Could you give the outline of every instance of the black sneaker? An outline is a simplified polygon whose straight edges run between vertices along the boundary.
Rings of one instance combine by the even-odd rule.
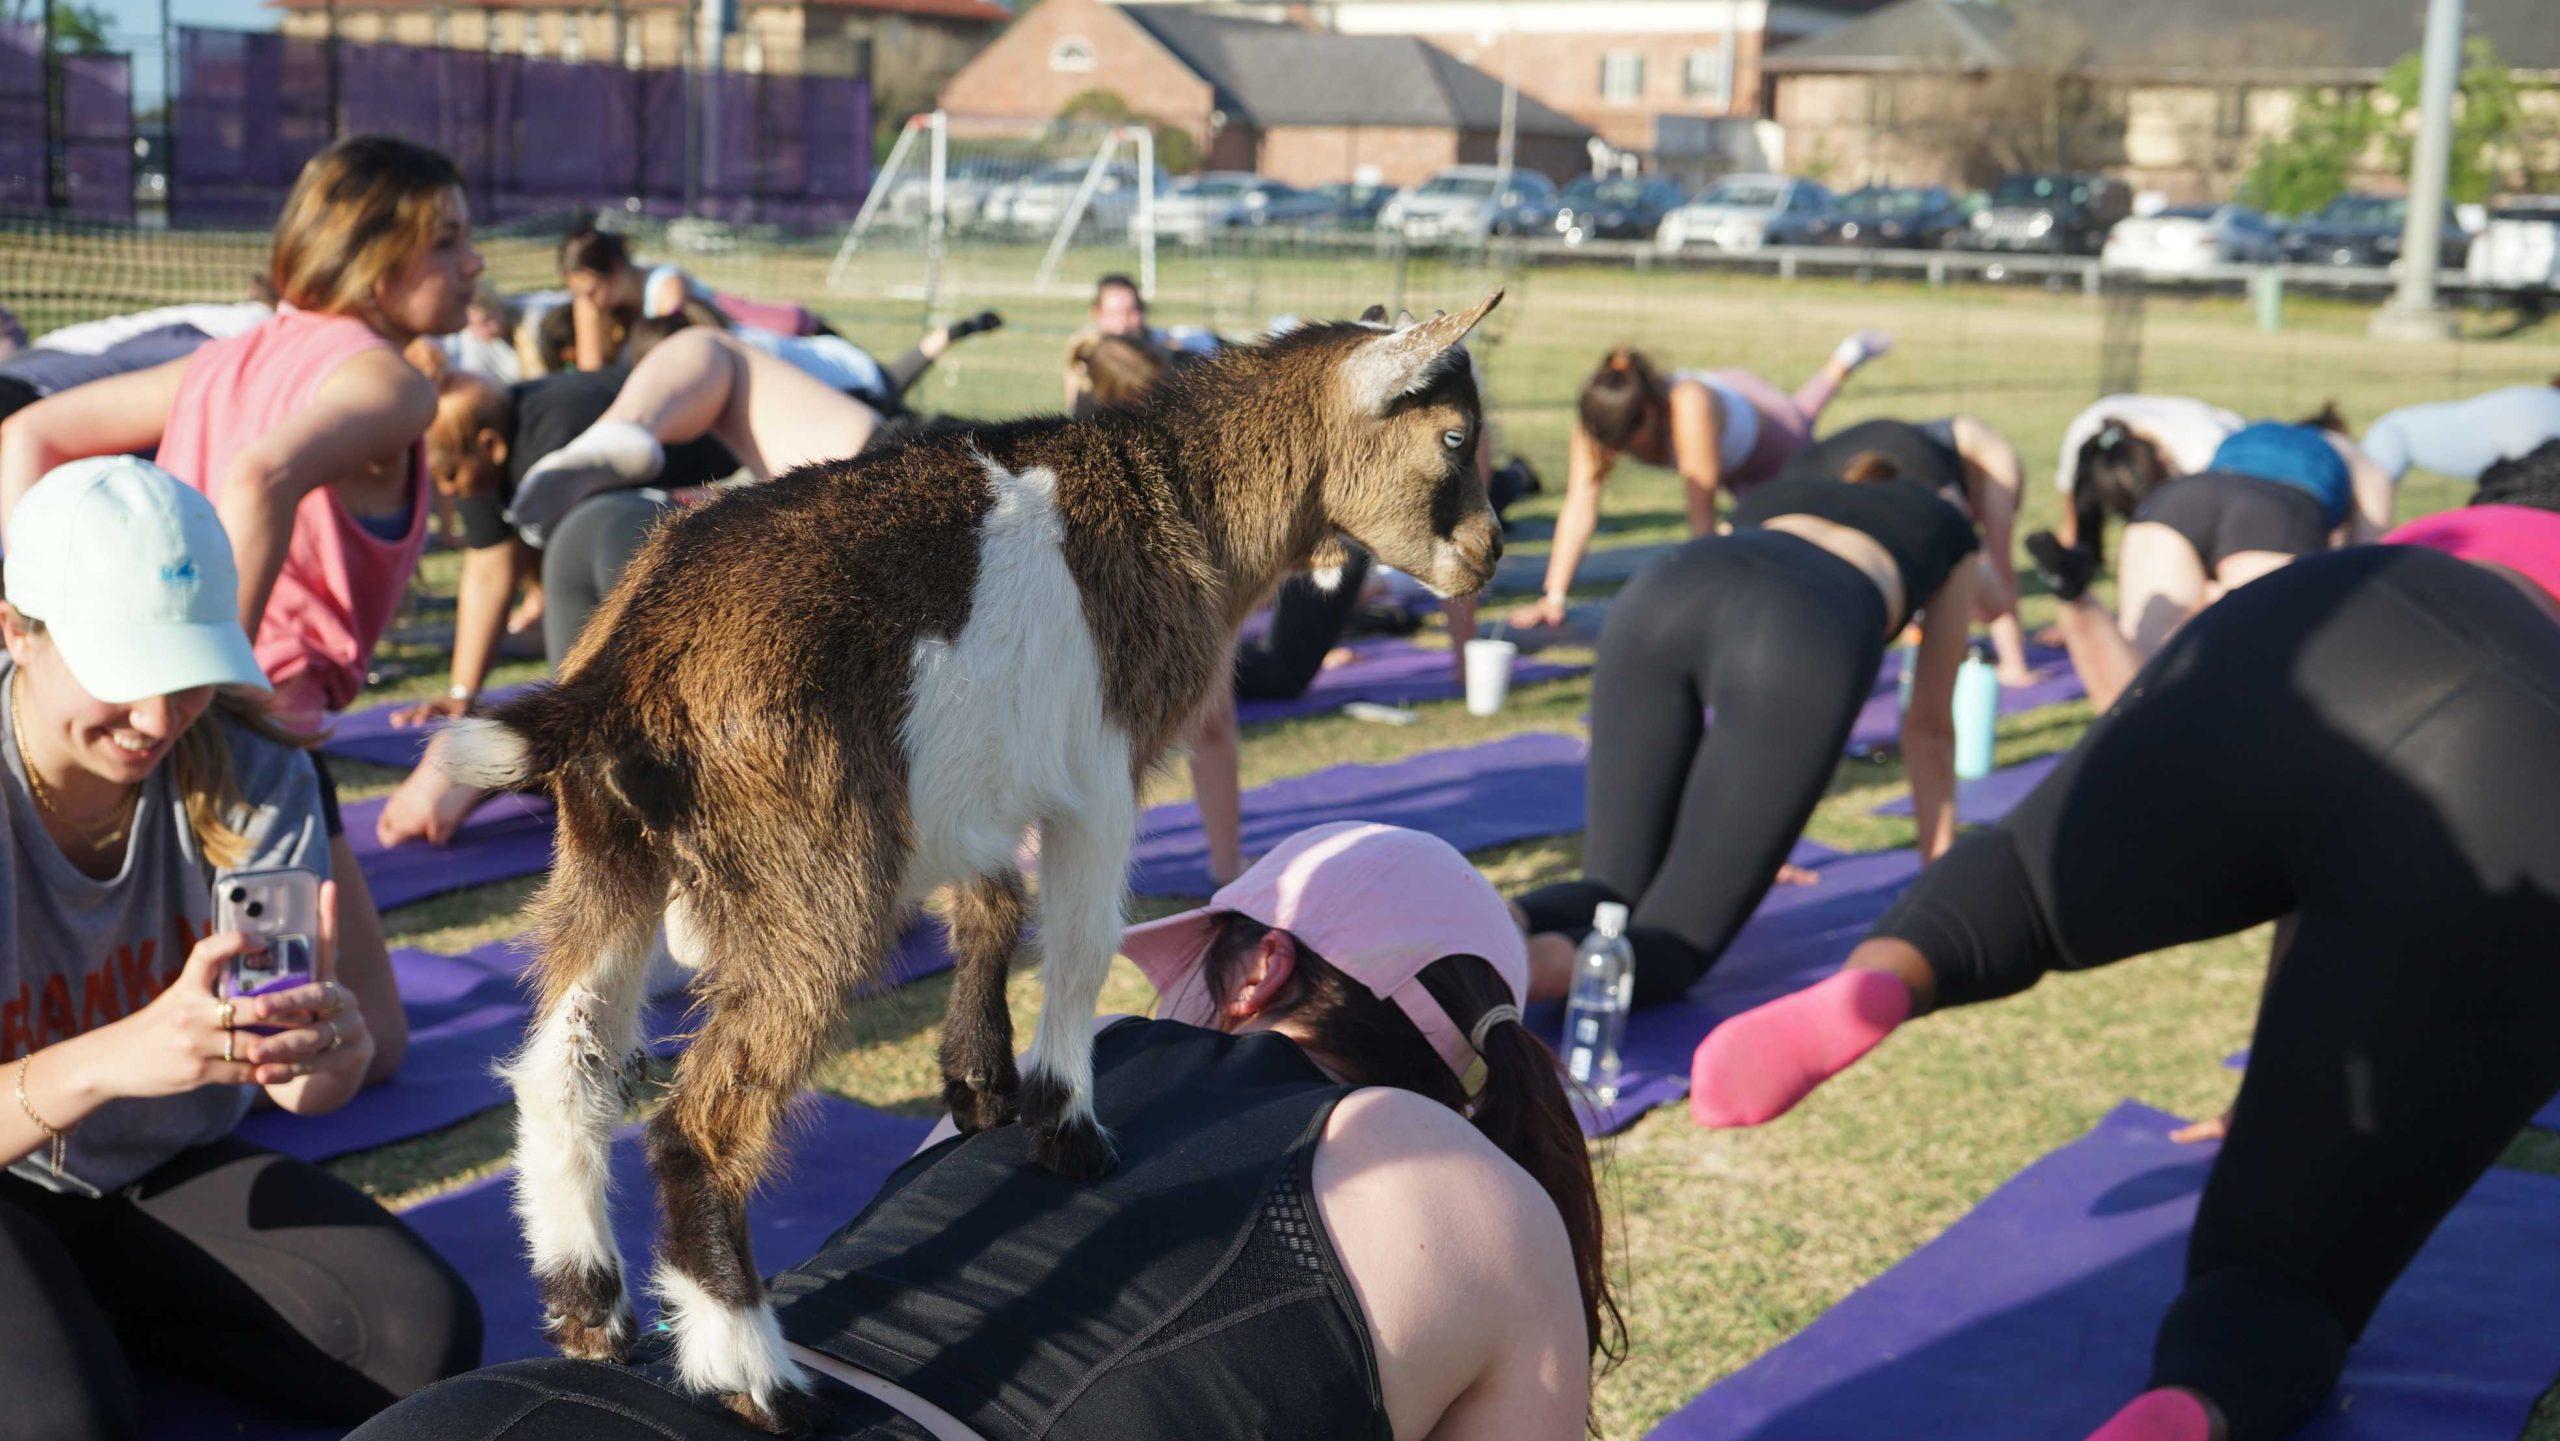
[[[2098,566],[2097,556],[2086,550],[2064,546],[2051,531],[2038,531],[2026,537],[2025,546],[2040,576],[2054,596],[2065,603],[2075,601],[2084,595],[2095,578]]]
[[[1000,329],[1004,322],[999,313],[989,310],[953,323],[947,327],[948,339],[955,343],[976,334]]]

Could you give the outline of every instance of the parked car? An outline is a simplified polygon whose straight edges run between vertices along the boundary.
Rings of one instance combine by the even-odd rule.
[[[1225,233],[1304,224],[1330,211],[1323,198],[1261,175],[1245,172],[1211,172],[1178,181],[1156,199],[1154,219],[1158,236],[1198,244]]]
[[[1655,232],[1656,246],[1667,253],[1702,245],[1730,251],[1746,251],[1768,246],[1809,244],[1834,232],[1838,223],[1837,201],[1826,188],[1813,181],[1775,174],[1730,175],[1666,216]]]
[[[1646,239],[1652,237],[1666,215],[1684,202],[1684,193],[1676,183],[1657,177],[1584,177],[1573,182],[1562,193],[1552,228],[1567,245],[1594,239]]]
[[[1056,229],[1093,166],[1090,160],[1067,160],[1049,163],[1020,178],[999,183],[988,191],[977,217],[987,227],[1015,232],[1046,233]],[[1079,227],[1108,233],[1127,229],[1138,201],[1139,175],[1135,167],[1115,162],[1106,166]],[[1160,171],[1155,179],[1156,194],[1163,196],[1171,187]]]
[[[2509,198],[2492,208],[2484,228],[2472,238],[2465,267],[2467,278],[2482,285],[2545,288],[2560,284],[2560,196],[2523,196]]]
[[[2153,274],[2197,273],[2222,266],[2266,263],[2281,258],[2281,233],[2262,213],[2242,205],[2175,207],[2118,222],[2109,233],[2101,253],[2101,263],[2108,267]]]
[[[1534,233],[1549,227],[1559,199],[1554,183],[1539,173],[1488,166],[1457,166],[1439,172],[1423,183],[1397,194],[1379,210],[1377,228],[1399,234],[1409,243],[1481,242],[1489,237]]]
[[[1837,198],[1839,218],[1831,234],[1820,238],[1829,243],[1876,248],[1941,248],[1967,221],[1957,196],[1942,187],[1901,187],[1869,185]]]
[[[2130,212],[2130,192],[2123,182],[2098,175],[2025,173],[2006,176],[1991,189],[1986,206],[1974,213],[1960,243],[1966,249],[2088,255],[2098,253],[2107,232]]]
[[[994,160],[968,160],[949,165],[944,177],[944,204],[947,223],[956,230],[977,224],[985,199],[992,190],[1015,175],[1014,168]],[[920,166],[907,166],[884,194],[878,213],[878,223],[899,226],[921,226],[929,220],[931,182]]]
[[[2295,224],[2283,234],[2284,258],[2296,264],[2351,266],[2389,266],[2399,259],[2408,212],[2406,198],[2353,193],[2337,196],[2314,215]],[[2466,264],[2470,240],[2449,205],[2444,213],[2440,260],[2445,267],[2460,268]]]
[[[1365,231],[1375,229],[1381,209],[1399,192],[1395,187],[1380,184],[1334,183],[1303,192],[1312,202],[1309,215],[1303,223],[1310,229]]]

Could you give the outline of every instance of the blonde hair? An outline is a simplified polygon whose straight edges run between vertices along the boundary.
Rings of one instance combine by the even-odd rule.
[[[447,215],[447,194],[463,184],[459,169],[442,152],[393,137],[370,135],[341,139],[306,162],[276,226],[268,280],[279,299],[305,310],[341,315],[357,313],[369,303],[373,288],[431,242]]]

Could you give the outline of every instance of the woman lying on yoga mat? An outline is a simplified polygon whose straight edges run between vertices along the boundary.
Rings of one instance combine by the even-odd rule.
[[[324,886],[312,984],[226,1002],[217,987],[250,945],[238,931],[213,932],[215,886],[239,873],[293,869],[329,876],[332,863],[311,761],[263,718],[264,676],[236,617],[232,551],[211,502],[147,463],[120,457],[73,462],[29,490],[12,518],[0,621],[0,995],[0,1060],[15,1095],[0,1111],[0,1292],[11,1313],[0,1358],[0,1438],[137,1437],[135,1362],[177,1370],[320,1422],[351,1425],[414,1388],[477,1364],[479,1312],[462,1280],[386,1210],[330,1174],[230,1137],[257,1099],[303,1114],[334,1110],[364,1084],[384,1009],[398,1009],[387,974],[357,975],[353,956],[334,966]]]
[[[311,735],[356,697],[429,537],[431,497],[419,442],[435,411],[435,386],[401,357],[409,342],[462,327],[483,265],[469,238],[469,210],[457,169],[439,152],[386,136],[357,136],[334,143],[305,165],[276,228],[269,281],[281,300],[271,319],[165,365],[81,387],[41,402],[0,425],[0,525],[18,497],[46,471],[69,459],[156,450],[160,464],[212,498],[226,521],[241,579],[240,615],[275,691],[273,711],[282,724]],[[354,974],[389,976],[381,922],[338,822],[335,789],[325,765],[320,773],[339,899],[339,942]],[[390,1004],[377,1017],[377,1068],[387,1074],[406,1049],[402,1011]]]
[[[1630,905],[1637,1006],[1679,997],[1713,965],[1768,890],[1838,767],[1857,714],[1873,690],[1885,644],[1916,617],[1922,631],[1902,737],[1923,857],[1937,856],[1955,837],[1952,696],[1978,594],[1990,587],[1964,476],[1912,426],[1859,427],[1871,448],[1847,454],[1828,441],[1736,505],[1733,533],[1695,540],[1643,570],[1612,605],[1602,632],[1593,686],[1584,879],[1547,885],[1520,898],[1517,913],[1530,938],[1533,998],[1564,995],[1576,950],[1603,901]]]
[[[2128,520],[2151,494],[2169,481],[2206,470],[2220,444],[2246,424],[2242,416],[2193,398],[2140,394],[2119,394],[2101,398],[2079,414],[2065,430],[2055,483],[2068,502],[2056,531],[2062,545],[2087,551],[2094,565],[2104,560],[2104,528],[2108,519]]]
[[[2104,710],[2170,635],[2219,597],[2293,560],[2341,541],[2375,538],[2389,521],[2393,489],[2387,477],[2329,424],[2335,412],[2326,411],[2311,424],[2257,423],[2234,433],[2218,447],[2205,471],[2166,483],[2138,507],[2125,531],[2119,570],[2119,610],[2113,619],[2086,595],[2098,562],[2091,550],[2069,548],[2050,532],[2029,536],[2026,546],[2061,606],[2058,627],[2093,704]]]
[[[1586,1425],[1592,1357],[1622,1354],[1590,1161],[1549,1052],[1519,1021],[1525,958],[1498,896],[1461,856],[1434,837],[1382,826],[1337,823],[1296,835],[1201,910],[1132,929],[1123,947],[1160,990],[1159,1018],[1097,1021],[1097,1105],[1116,1136],[1121,1164],[1098,1183],[1063,1183],[1037,1166],[1019,1123],[960,1138],[945,1124],[860,1215],[772,1285],[783,1332],[824,1389],[821,1435],[840,1438],[1163,1437],[1580,1438]],[[435,1387],[376,1419],[350,1441],[660,1441],[752,1435],[679,1391],[654,1359],[630,1368],[546,1359],[507,1364]]]
[[[2097,1434],[2108,1441],[2253,1441],[2286,1435],[2320,1406],[2377,1303],[2446,1213],[2560,1085],[2560,966],[2560,756],[2560,466],[2489,474],[2474,508],[2411,523],[2385,544],[2309,557],[2222,600],[2178,633],[2052,775],[1998,827],[1974,833],[1925,873],[1834,979],[1731,1020],[1711,1033],[1696,1059],[1692,1111],[1706,1125],[1755,1125],[1781,1114],[1912,1015],[2016,994],[2052,971],[2091,967],[2293,916],[2263,1000],[2248,1069],[2194,1227],[2185,1288],[2161,1326],[2150,1391]]]
[[[1890,336],[1868,329],[1843,339],[1823,368],[1791,396],[1750,372],[1682,370],[1663,377],[1647,354],[1623,345],[1610,352],[1579,393],[1576,424],[1570,436],[1568,479],[1541,598],[1510,613],[1511,625],[1526,627],[1562,624],[1567,593],[1597,527],[1601,488],[1621,454],[1677,472],[1684,480],[1690,534],[1701,537],[1716,529],[1716,496],[1721,489],[1740,495],[1772,477],[1811,442],[1814,424],[1850,373],[1890,350]]]

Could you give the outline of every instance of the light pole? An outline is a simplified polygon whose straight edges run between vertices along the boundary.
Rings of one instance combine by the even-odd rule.
[[[2408,209],[2400,258],[2401,271],[2393,299],[2373,315],[2369,331],[2378,338],[2447,340],[2455,334],[2454,318],[2440,307],[2437,286],[2450,161],[2452,101],[2462,62],[2463,0],[2430,0],[2423,52],[2419,129],[2409,181]]]

